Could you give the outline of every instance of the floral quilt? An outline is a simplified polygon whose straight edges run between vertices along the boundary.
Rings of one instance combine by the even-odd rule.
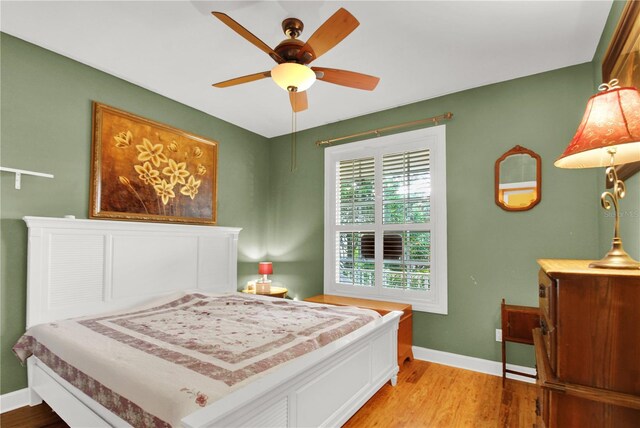
[[[39,325],[31,328],[22,336],[13,349],[22,362],[33,354],[60,376],[133,426],[179,426],[182,418],[258,378],[278,366],[344,336],[379,317],[376,312],[350,307],[339,307],[238,294],[219,295],[197,292],[170,296],[133,310]]]

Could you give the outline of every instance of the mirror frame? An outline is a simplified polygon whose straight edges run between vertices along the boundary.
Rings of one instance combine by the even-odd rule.
[[[518,145],[517,145],[506,152],[496,160],[494,174],[495,174],[494,185],[495,203],[504,210],[509,211],[526,211],[531,209],[539,203],[541,199],[541,182],[542,178],[541,173],[541,165],[542,167],[541,157],[533,151]],[[499,197],[500,167],[501,162],[511,155],[515,155],[516,154],[526,154],[532,157],[536,162],[536,199],[529,205],[525,207],[510,207],[500,201]]]

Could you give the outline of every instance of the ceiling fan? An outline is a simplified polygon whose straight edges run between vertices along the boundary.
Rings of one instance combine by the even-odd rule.
[[[283,41],[273,49],[226,14],[214,11],[212,14],[233,30],[267,54],[278,63],[273,69],[228,80],[214,84],[214,87],[222,88],[250,82],[269,77],[279,86],[288,91],[293,112],[305,111],[308,107],[306,91],[317,79],[323,81],[343,86],[372,91],[377,85],[380,78],[351,71],[320,67],[307,67],[310,63],[331,49],[350,34],[359,24],[356,18],[344,8],[340,8],[313,33],[306,43],[298,39],[304,28],[303,22],[296,18],[287,18],[282,23],[283,31],[288,38]]]

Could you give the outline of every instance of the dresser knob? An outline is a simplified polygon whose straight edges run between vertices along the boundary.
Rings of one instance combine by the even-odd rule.
[[[544,285],[543,284],[539,284],[539,297],[544,298],[546,297],[546,289]]]

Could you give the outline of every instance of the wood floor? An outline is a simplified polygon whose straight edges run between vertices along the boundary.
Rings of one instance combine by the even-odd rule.
[[[508,379],[503,389],[502,378],[422,361],[415,360],[411,362],[406,362],[399,375],[398,384],[394,387],[387,384],[373,397],[345,424],[345,428],[378,427],[407,427],[416,428],[421,427],[438,428],[471,427],[475,428],[490,427],[531,428],[535,422],[534,404],[536,393],[534,385]],[[33,407],[26,407],[2,414],[0,418],[0,427],[5,428],[63,428],[67,426],[46,404]]]
[[[23,407],[0,415],[0,427],[5,428],[64,428],[68,427],[51,409],[46,403],[32,407]]]
[[[422,427],[437,428],[470,427],[476,428],[489,427],[532,428],[535,422],[535,409],[536,389],[535,385],[507,379],[504,389],[502,385],[502,378],[447,366],[416,360],[412,362],[406,362],[399,375],[398,384],[394,387],[387,384],[362,407],[344,426],[345,428],[368,427],[408,427],[415,428]]]

